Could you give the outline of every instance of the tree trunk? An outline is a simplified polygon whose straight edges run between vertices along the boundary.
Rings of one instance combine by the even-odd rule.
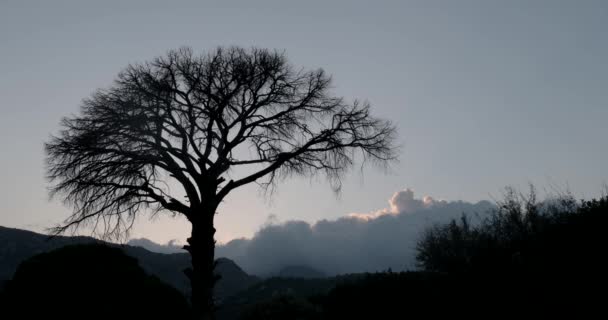
[[[215,244],[214,235],[216,230],[213,225],[213,218],[215,214],[215,209],[201,212],[200,219],[192,220],[192,230],[191,237],[187,239],[188,244],[184,248],[190,253],[192,266],[190,269],[184,270],[191,283],[191,299],[192,307],[195,319],[210,320],[214,319],[214,303],[213,290],[216,279],[214,272],[215,261],[214,256]]]

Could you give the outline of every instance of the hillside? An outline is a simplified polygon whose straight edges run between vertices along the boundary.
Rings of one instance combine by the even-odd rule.
[[[313,268],[306,266],[302,266],[293,265],[287,266],[282,268],[279,272],[277,276],[283,278],[292,278],[311,279],[324,278],[328,276]]]
[[[93,243],[102,241],[89,237],[76,236],[72,237],[61,236],[50,239],[45,235],[25,230],[2,227],[0,225],[0,283],[11,279],[19,264],[26,259],[39,253],[46,252],[71,244]],[[187,253],[165,254],[152,252],[140,247],[125,245],[109,244],[121,248],[129,255],[138,259],[141,266],[147,273],[154,275],[187,295],[189,288],[188,280],[182,271],[190,265],[190,259]],[[218,258],[217,271],[221,277],[216,286],[216,294],[218,299],[222,300],[243,290],[258,282],[257,277],[251,276],[246,273],[231,260],[224,258]]]

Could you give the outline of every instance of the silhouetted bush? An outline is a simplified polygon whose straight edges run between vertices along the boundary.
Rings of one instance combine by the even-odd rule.
[[[568,308],[581,311],[597,308],[599,301],[595,290],[602,290],[606,282],[606,229],[608,213],[608,197],[604,196],[598,200],[578,201],[568,195],[538,203],[533,188],[528,196],[523,196],[510,189],[492,216],[476,225],[472,225],[467,218],[429,229],[418,244],[417,258],[422,268],[428,271],[445,273],[463,279],[468,283],[466,293],[478,301],[484,301],[488,307],[512,310],[534,310],[540,313]]]
[[[530,195],[526,197],[519,195],[513,190],[509,190],[504,201],[499,203],[498,209],[488,218],[474,227],[464,215],[460,221],[453,221],[446,225],[436,226],[428,230],[417,246],[417,260],[424,270],[442,272],[508,272],[533,271],[545,273],[549,271],[559,269],[564,271],[585,268],[594,268],[603,256],[603,247],[606,243],[603,235],[608,211],[608,196],[597,200],[576,202],[570,195],[543,202],[537,202],[533,188]]]
[[[172,319],[185,319],[189,317],[190,310],[188,302],[177,290],[161,282],[158,278],[145,274],[135,259],[124,254],[120,249],[97,244],[69,246],[35,256],[23,262],[17,270],[12,280],[8,282],[6,289],[7,312],[25,319],[43,316],[47,318],[74,319],[105,318],[105,319],[133,317],[134,319],[147,318],[168,317]]]

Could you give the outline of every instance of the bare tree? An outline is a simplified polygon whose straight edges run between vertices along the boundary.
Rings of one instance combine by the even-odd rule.
[[[46,144],[48,178],[52,185],[52,196],[59,196],[75,209],[73,213],[55,232],[62,232],[87,224],[97,235],[114,236],[123,234],[130,229],[138,212],[165,212],[186,217],[193,227],[185,248],[192,257],[192,268],[186,272],[191,282],[193,307],[200,318],[212,318],[214,273],[214,217],[221,202],[232,190],[252,182],[266,188],[286,177],[294,175],[309,176],[324,174],[335,190],[339,190],[341,176],[359,159],[383,163],[395,159],[393,125],[370,116],[370,104],[360,102],[348,103],[330,93],[331,78],[321,69],[311,71],[296,69],[288,63],[284,53],[262,49],[219,48],[209,54],[195,55],[189,47],[180,49],[146,63],[129,66],[120,73],[111,87],[99,90],[83,102],[79,114],[63,119],[62,130]]]

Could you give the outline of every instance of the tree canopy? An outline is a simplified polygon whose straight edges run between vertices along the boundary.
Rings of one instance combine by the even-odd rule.
[[[284,53],[262,49],[231,48],[219,48],[209,54],[195,55],[190,48],[179,49],[146,63],[131,65],[121,72],[112,86],[99,90],[83,101],[80,114],[63,119],[63,130],[46,145],[49,180],[53,183],[52,194],[60,194],[76,211],[58,231],[89,221],[104,235],[117,235],[131,227],[134,215],[141,209],[164,210],[183,214],[191,220],[195,218],[194,209],[209,204],[214,208],[231,190],[256,181],[263,187],[272,186],[278,179],[290,176],[324,174],[336,191],[340,188],[340,177],[352,166],[357,152],[366,160],[383,162],[394,159],[394,129],[389,122],[371,117],[369,103],[357,101],[350,103],[331,94],[331,78],[321,69],[309,71],[297,69],[288,63]]]

